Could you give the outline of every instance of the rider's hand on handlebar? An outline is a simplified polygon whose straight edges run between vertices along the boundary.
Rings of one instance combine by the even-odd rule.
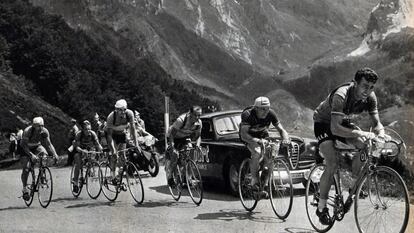
[[[32,161],[38,161],[39,157],[38,159],[38,155],[37,157],[35,154],[31,153],[30,154]]]
[[[371,132],[363,132],[363,138],[364,136],[366,140],[371,140],[375,138],[376,137],[375,133]]]
[[[291,143],[291,142],[290,138],[286,139],[283,139],[281,143],[286,146],[290,145]]]

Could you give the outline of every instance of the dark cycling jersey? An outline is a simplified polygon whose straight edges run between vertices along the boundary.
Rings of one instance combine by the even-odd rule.
[[[244,110],[241,115],[241,121],[240,126],[244,125],[248,125],[249,127],[249,134],[253,137],[259,138],[263,138],[268,137],[268,129],[271,123],[275,126],[276,126],[280,123],[278,119],[274,110],[270,108],[269,112],[265,118],[261,119],[260,119],[256,116],[256,112],[254,108],[253,107]]]
[[[365,111],[369,112],[369,114],[374,114],[378,113],[377,103],[377,99],[375,93],[373,92],[365,99],[361,100],[357,100],[354,95],[355,84],[353,82],[348,85],[344,85],[340,87],[335,91],[328,96],[316,109],[313,116],[314,122],[318,122],[323,123],[330,124],[331,119],[331,115],[343,115],[344,119],[351,120],[357,115]]]
[[[86,135],[81,131],[76,134],[75,141],[80,148],[84,149],[89,150],[93,148],[97,148],[99,145],[99,141],[97,136],[96,133],[91,130],[89,135]]]

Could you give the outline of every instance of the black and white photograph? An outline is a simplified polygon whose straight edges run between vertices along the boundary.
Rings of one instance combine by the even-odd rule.
[[[128,233],[132,232],[201,233],[414,233],[414,0],[0,0],[0,185],[0,233],[61,233]]]

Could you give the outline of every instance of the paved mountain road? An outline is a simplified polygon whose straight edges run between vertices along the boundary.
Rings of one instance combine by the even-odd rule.
[[[43,209],[39,204],[36,195],[31,208],[26,207],[22,199],[17,197],[21,195],[20,170],[0,171],[0,178],[0,232],[100,232],[217,232],[280,232],[295,233],[314,232],[307,219],[304,204],[304,198],[300,195],[295,197],[292,212],[286,221],[278,220],[272,211],[269,201],[265,200],[260,202],[253,213],[246,212],[237,198],[228,195],[216,188],[208,188],[205,194],[205,198],[200,206],[195,206],[187,194],[177,202],[172,199],[165,184],[165,175],[162,168],[160,173],[155,179],[144,174],[145,199],[143,205],[136,205],[128,192],[122,192],[115,202],[108,202],[102,194],[95,200],[90,199],[84,189],[78,199],[73,198],[68,185],[70,170],[69,166],[64,168],[51,168],[54,181],[54,191],[52,201],[47,209]],[[352,213],[347,215],[343,221],[336,224],[330,232],[357,232]],[[412,227],[408,232],[414,232]]]

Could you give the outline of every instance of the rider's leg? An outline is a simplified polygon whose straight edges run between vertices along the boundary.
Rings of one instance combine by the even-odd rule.
[[[118,163],[117,165],[119,169],[118,172],[118,176],[121,177],[123,173],[123,167],[125,166],[126,160],[125,162],[126,155],[126,151],[122,151],[123,155],[122,156],[118,156]],[[118,151],[121,150],[125,150],[126,148],[126,143],[120,143],[118,146]]]
[[[326,203],[327,201],[330,188],[334,180],[333,178],[336,170],[338,166],[338,158],[336,154],[336,152],[334,148],[334,142],[331,140],[327,140],[322,142],[319,146],[320,151],[321,155],[325,158],[326,167],[324,172],[321,177],[320,182],[320,198],[318,206],[319,211],[321,211],[326,207]]]
[[[362,169],[363,162],[360,160],[360,156],[358,155],[357,155],[353,157],[352,164],[352,177],[354,181],[355,181],[358,176],[359,176]],[[347,141],[347,143],[354,145],[355,147],[359,149],[363,149],[365,145],[364,142],[365,141],[361,138],[348,138]]]
[[[166,175],[169,185],[172,185],[173,183],[173,171],[176,166],[177,166],[178,160],[178,155],[177,151],[173,148],[171,146],[166,153],[167,154],[166,159],[166,166],[165,164],[166,171]]]
[[[82,165],[81,154],[79,153],[75,153],[74,158],[74,174],[73,181],[76,186],[78,183],[78,181],[80,169]]]
[[[261,180],[262,184],[266,185],[268,183],[271,173],[270,171],[272,171],[274,166],[273,161],[273,155],[274,153],[278,153],[279,149],[279,146],[275,144],[272,144],[270,148],[268,148],[266,153],[263,158],[264,162],[264,168],[261,175]]]
[[[259,163],[261,152],[261,148],[259,144],[257,143],[248,143],[247,146],[251,154],[250,167],[250,169],[252,177],[251,184],[252,186],[257,184],[258,183],[259,175]]]
[[[27,156],[21,156],[20,161],[21,161],[22,169],[21,179],[24,191],[27,190],[27,179],[28,177],[31,164],[30,158]]]

